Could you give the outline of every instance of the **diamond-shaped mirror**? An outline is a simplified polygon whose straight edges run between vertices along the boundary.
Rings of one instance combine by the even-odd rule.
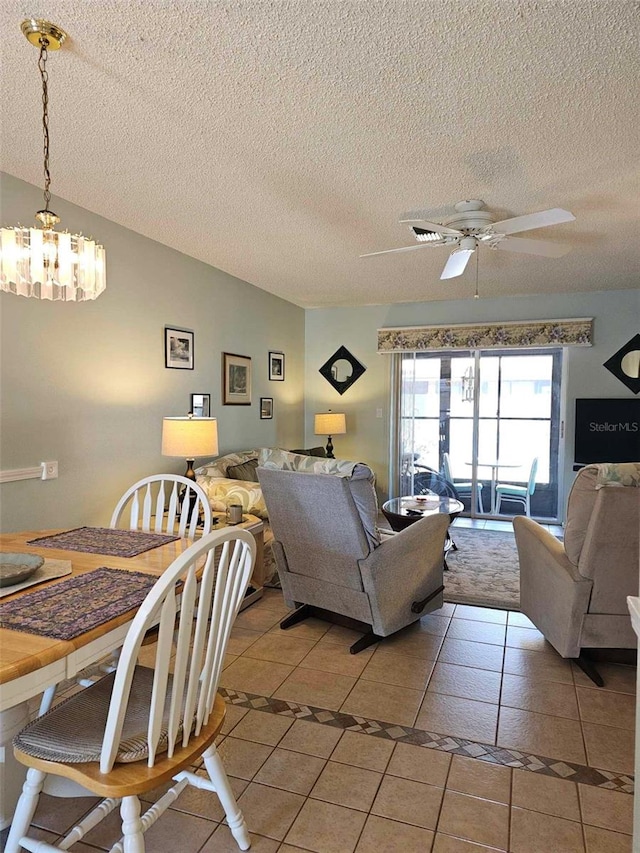
[[[341,395],[362,376],[366,369],[343,345],[323,364],[319,371],[324,377],[338,392]]]
[[[607,369],[628,388],[635,394],[640,393],[640,333],[632,338],[608,360],[602,365]]]

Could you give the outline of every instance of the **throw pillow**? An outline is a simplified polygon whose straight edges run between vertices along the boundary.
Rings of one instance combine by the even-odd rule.
[[[373,472],[364,464],[342,459],[319,458],[290,452],[280,448],[262,448],[258,455],[258,464],[265,467],[297,471],[306,471],[314,473],[335,474],[345,477],[352,477],[356,468],[366,469],[365,477],[369,478],[373,483],[374,477]]]
[[[603,463],[598,465],[597,479],[595,488],[599,489],[605,486],[634,487],[640,487],[640,463],[634,462],[628,462],[626,463]]]
[[[326,452],[324,447],[316,447],[308,449],[296,449],[289,452],[303,455],[319,457],[326,458]]]
[[[257,458],[260,449],[254,449],[246,451],[239,451],[235,453],[230,453],[216,458],[199,467],[195,471],[196,475],[200,475],[208,477],[223,478],[227,478],[227,468],[231,465],[237,465],[253,458]]]
[[[258,482],[258,478],[256,470],[258,465],[258,461],[257,457],[236,465],[232,465],[227,468],[227,477],[238,480],[247,481]]]
[[[204,489],[212,509],[217,512],[225,512],[229,504],[242,504],[243,512],[252,514],[264,519],[268,518],[266,507],[261,489],[258,483],[251,481],[244,481],[227,478],[210,477],[199,475],[196,482]]]

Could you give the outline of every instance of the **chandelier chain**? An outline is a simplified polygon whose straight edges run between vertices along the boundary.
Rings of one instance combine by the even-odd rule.
[[[50,187],[51,179],[49,167],[49,128],[48,105],[48,73],[46,68],[46,64],[48,56],[48,40],[43,37],[40,40],[40,51],[38,63],[42,82],[42,96],[43,114],[42,119],[43,133],[44,176],[45,180],[44,193],[45,209],[48,213],[51,196]]]

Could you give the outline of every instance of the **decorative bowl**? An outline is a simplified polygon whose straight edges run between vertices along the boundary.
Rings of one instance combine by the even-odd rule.
[[[26,580],[34,574],[44,563],[44,558],[37,555],[21,553],[2,553],[0,556],[0,587],[5,587],[14,585]]]

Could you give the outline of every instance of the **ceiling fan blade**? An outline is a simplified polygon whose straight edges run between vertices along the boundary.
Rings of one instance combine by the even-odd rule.
[[[441,280],[448,279],[462,275],[472,254],[474,253],[475,249],[455,249],[450,255],[441,275]]]
[[[520,253],[524,253],[543,256],[552,258],[564,256],[574,248],[569,244],[523,238],[511,237],[506,237],[497,244],[497,249]]]
[[[410,251],[427,247],[431,247],[438,244],[424,242],[411,246],[379,251],[360,255],[359,257],[362,258],[391,253],[396,253]]]
[[[399,223],[413,225],[418,228],[425,230],[434,231],[442,235],[451,236],[461,236],[463,232],[456,229],[426,220],[417,218],[401,218]]]
[[[576,220],[575,216],[570,212],[559,208],[555,208],[513,218],[493,223],[490,227],[494,233],[509,234],[553,225]]]

